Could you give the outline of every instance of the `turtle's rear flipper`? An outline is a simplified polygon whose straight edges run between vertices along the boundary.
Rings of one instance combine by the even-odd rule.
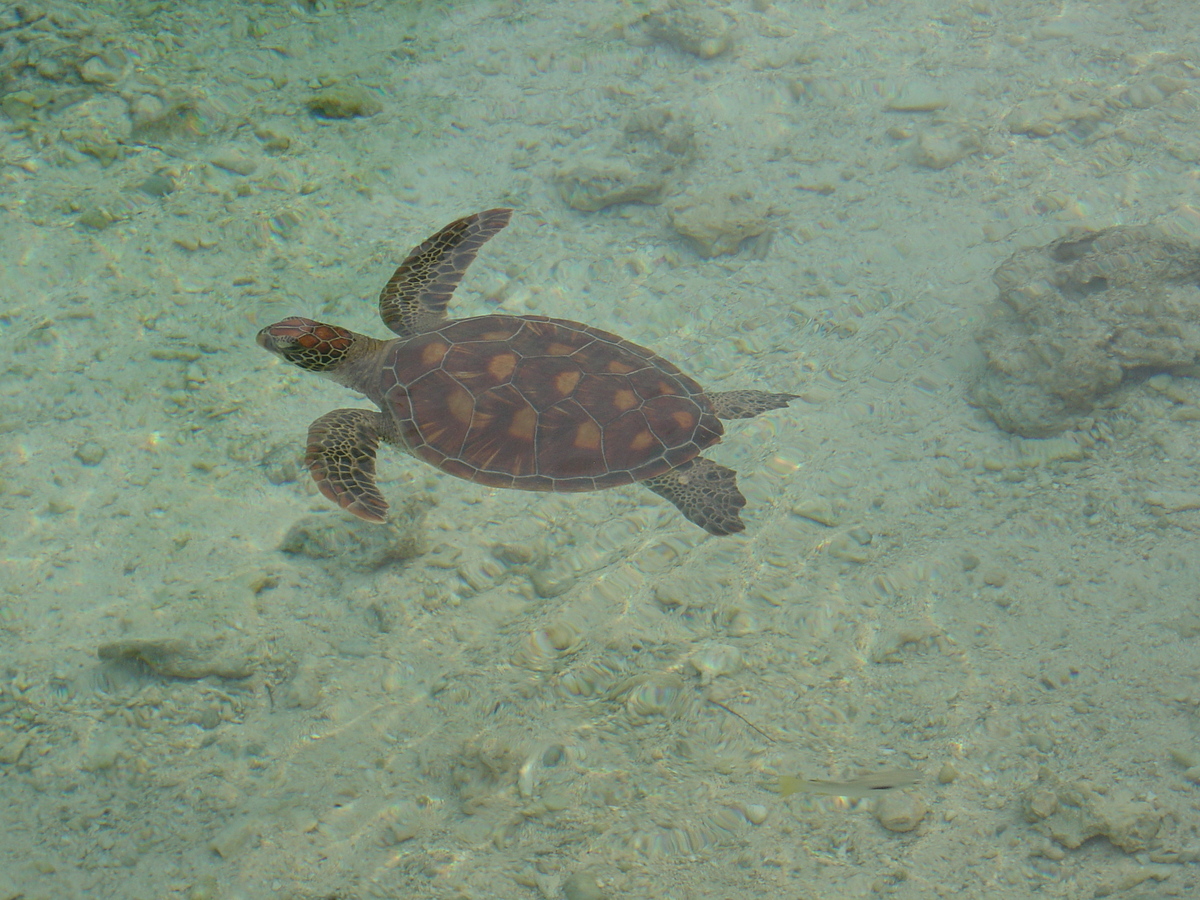
[[[745,527],[738,514],[747,502],[738,489],[736,481],[736,472],[703,457],[697,457],[661,475],[641,482],[649,489],[674,504],[686,518],[715,535],[728,535],[743,531]]]
[[[724,419],[738,419],[754,417],[766,411],[786,407],[792,399],[797,399],[798,395],[765,392],[754,390],[741,390],[728,392],[712,392],[707,395],[718,417]]]
[[[337,409],[319,418],[310,425],[305,462],[323,495],[358,517],[370,522],[385,522],[388,505],[376,486],[375,475],[376,452],[384,422],[381,413],[358,409]]]

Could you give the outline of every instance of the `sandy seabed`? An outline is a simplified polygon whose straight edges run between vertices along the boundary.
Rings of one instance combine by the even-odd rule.
[[[1076,430],[1039,441],[1007,435],[969,401],[984,361],[974,339],[997,312],[992,274],[1011,255],[1081,229],[1162,222],[1182,235],[1200,231],[1200,7],[1187,2],[847,2],[77,3],[46,0],[0,14],[0,898],[655,898],[1193,897],[1200,891],[1200,383],[1179,373],[1128,380]],[[318,495],[300,466],[307,423],[357,397],[276,361],[253,343],[257,329],[287,315],[310,315],[383,337],[373,298],[409,248],[452,218],[497,205],[516,208],[512,225],[485,246],[452,303],[451,314],[538,313],[587,322],[657,350],[714,391],[750,387],[801,394],[792,408],[731,425],[713,458],[741,472],[748,532],[709,538],[644,489],[553,496],[483,489],[385,452],[379,483],[403,516],[383,531],[353,521]],[[897,770],[920,778],[890,791],[853,790]],[[802,777],[805,789],[782,797],[779,776]]]

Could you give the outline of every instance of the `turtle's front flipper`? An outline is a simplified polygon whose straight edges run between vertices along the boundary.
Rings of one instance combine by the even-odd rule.
[[[736,472],[703,457],[697,457],[661,475],[641,482],[648,488],[674,504],[686,518],[715,535],[727,535],[743,531],[745,527],[738,514],[747,502],[737,487]]]
[[[508,224],[512,210],[507,208],[495,208],[454,221],[413,249],[382,290],[379,300],[379,312],[385,324],[394,332],[403,336],[409,336],[434,327],[445,320],[448,301],[482,245]]]
[[[792,399],[797,399],[798,395],[775,393],[753,390],[742,390],[727,392],[711,392],[707,395],[718,417],[724,419],[738,419],[754,417],[766,411],[786,407]]]
[[[337,409],[319,418],[310,425],[305,462],[323,495],[360,518],[373,522],[385,522],[388,505],[375,484],[375,457],[385,419],[380,413],[359,409]]]

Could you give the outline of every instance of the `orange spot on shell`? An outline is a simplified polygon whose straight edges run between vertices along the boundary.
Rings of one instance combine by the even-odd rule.
[[[462,423],[470,423],[474,412],[474,399],[468,392],[461,388],[455,388],[450,394],[447,400],[447,406],[452,416]]]
[[[610,373],[621,374],[626,374],[635,371],[635,367],[629,364],[616,360],[610,360],[606,367]]]
[[[512,353],[498,353],[488,362],[487,371],[498,381],[503,381],[508,379],[516,367],[517,359],[516,355]]]
[[[544,349],[545,355],[552,356],[565,356],[573,354],[577,348],[570,345],[559,342],[551,342]]]
[[[492,331],[481,333],[475,340],[486,341],[508,340],[513,336],[513,332],[508,329],[503,331]]]
[[[580,380],[582,373],[578,370],[568,370],[558,374],[554,379],[554,388],[563,396],[569,395],[574,389]]]
[[[427,345],[421,352],[421,361],[424,367],[429,368],[435,368],[441,364],[450,346],[440,342],[434,342]]]
[[[637,451],[645,450],[655,443],[655,438],[649,431],[643,430],[633,437],[629,445],[632,450]]]
[[[632,390],[622,389],[615,392],[613,399],[613,404],[619,411],[625,411],[633,408],[638,405],[638,398]]]
[[[694,427],[696,422],[695,416],[688,412],[680,410],[671,414],[672,419],[683,429],[690,429]]]
[[[577,449],[590,450],[599,450],[601,442],[601,431],[598,425],[589,421],[578,426],[573,444]]]
[[[537,422],[537,413],[532,407],[526,406],[518,411],[513,417],[508,430],[510,436],[523,440],[532,441],[535,433]]]

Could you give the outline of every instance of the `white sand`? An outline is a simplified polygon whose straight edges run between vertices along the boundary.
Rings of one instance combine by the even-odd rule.
[[[21,23],[8,11],[0,34],[0,103],[38,110],[28,128],[0,120],[0,898],[682,898],[1191,896],[1197,890],[1200,511],[1146,501],[1200,493],[1200,388],[1189,378],[1122,391],[1097,417],[1096,439],[1016,440],[965,402],[979,358],[972,338],[996,294],[988,276],[1015,248],[1044,244],[1072,227],[1197,218],[1200,9],[1193,3],[885,2],[681,4],[731,47],[709,60],[675,48],[641,2],[370,4],[42,4],[59,18]],[[310,420],[357,397],[276,362],[252,341],[260,326],[296,313],[383,335],[373,298],[407,249],[459,214],[513,204],[514,224],[485,247],[451,306],[457,316],[503,307],[582,320],[651,346],[715,390],[752,386],[804,394],[792,409],[735,424],[713,457],[738,469],[749,500],[745,537],[709,539],[644,489],[555,497],[482,489],[385,452],[379,466],[384,493],[429,492],[428,555],[373,572],[280,554],[283,532],[310,513],[340,517],[306,480],[274,485],[266,474],[295,464]],[[666,172],[663,203],[581,212],[564,205],[555,178],[582,159],[621,158],[626,117],[659,107],[693,126],[695,148]],[[174,680],[96,658],[113,640],[213,639],[253,663],[249,679]],[[670,208],[707,191],[739,196],[771,231],[736,254],[705,259],[671,226]],[[900,799],[851,801],[771,790],[779,773],[835,781],[900,767],[925,773]],[[370,118],[318,121],[304,106],[322,82],[364,85],[384,108]],[[132,188],[159,171],[176,186],[161,199]],[[29,47],[61,69],[12,66]]]

